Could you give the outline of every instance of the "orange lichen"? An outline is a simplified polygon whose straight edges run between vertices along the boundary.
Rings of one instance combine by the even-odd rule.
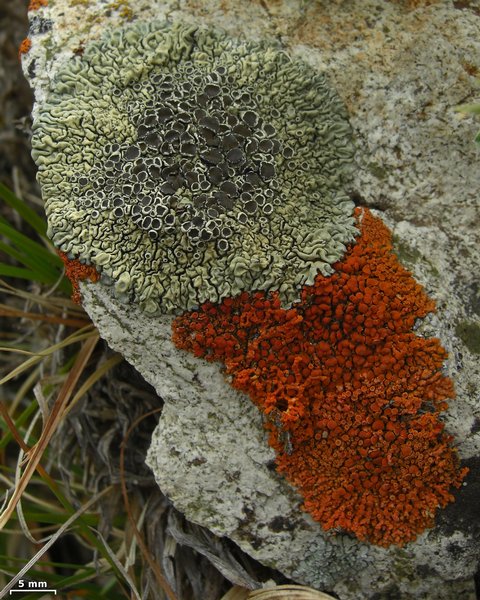
[[[40,9],[40,8],[48,5],[48,0],[30,0],[28,8],[28,11],[32,11]]]
[[[65,253],[59,251],[58,253],[65,266],[65,274],[71,282],[73,290],[72,297],[73,302],[80,304],[81,302],[81,296],[79,288],[79,282],[87,279],[93,282],[98,282],[100,275],[93,266],[84,264],[76,259],[69,259]]]
[[[28,53],[31,48],[32,44],[31,40],[29,38],[25,38],[21,43],[18,50],[19,58],[24,54]]]
[[[318,275],[313,286],[302,288],[300,300],[289,309],[282,308],[277,294],[253,293],[225,299],[220,305],[207,304],[174,320],[173,339],[177,346],[207,359],[223,361],[234,387],[247,393],[267,417],[271,445],[276,449],[278,468],[304,497],[304,508],[328,530],[339,528],[378,545],[405,544],[433,524],[436,510],[454,499],[449,488],[460,485],[468,469],[460,469],[457,454],[438,416],[454,393],[452,382],[440,372],[447,354],[438,340],[418,337],[411,331],[417,319],[434,310],[434,304],[393,254],[390,230],[367,210],[356,210],[360,235],[330,277]]]

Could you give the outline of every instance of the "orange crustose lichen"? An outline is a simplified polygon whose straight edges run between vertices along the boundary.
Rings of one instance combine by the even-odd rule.
[[[367,210],[356,210],[360,235],[330,277],[317,275],[314,285],[302,288],[299,300],[289,310],[281,307],[277,294],[253,293],[225,299],[219,304],[204,303],[197,311],[185,313],[173,322],[173,339],[177,346],[212,361],[223,361],[234,387],[247,393],[267,417],[271,445],[276,449],[278,470],[302,493],[305,509],[328,530],[337,528],[354,534],[360,539],[384,546],[407,543],[433,524],[435,511],[454,499],[449,488],[460,485],[468,469],[460,469],[457,453],[438,415],[447,407],[446,399],[454,396],[453,384],[441,371],[446,354],[438,339],[419,338],[412,330],[416,320],[434,310],[434,305],[408,271],[400,265],[392,249],[391,236],[387,227]]]
[[[71,260],[65,253],[59,251],[58,253],[65,266],[65,274],[71,282],[73,290],[72,299],[75,303],[81,304],[81,296],[79,288],[79,281],[90,279],[93,282],[99,281],[100,275],[93,266],[87,265],[82,263],[76,259]]]
[[[40,8],[48,5],[48,0],[30,0],[28,8],[28,11],[32,11],[40,9]]]
[[[29,38],[25,38],[21,43],[19,47],[18,53],[20,58],[23,54],[24,54],[28,53],[31,48],[32,44],[31,40]]]

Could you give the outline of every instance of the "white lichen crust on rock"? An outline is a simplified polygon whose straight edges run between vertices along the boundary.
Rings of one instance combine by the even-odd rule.
[[[343,105],[324,77],[300,60],[292,60],[277,46],[260,42],[241,42],[213,29],[162,22],[133,24],[113,31],[87,46],[82,56],[72,58],[57,74],[45,102],[40,108],[34,125],[33,150],[49,222],[49,235],[60,250],[96,267],[122,300],[134,302],[148,313],[182,312],[208,300],[214,302],[245,290],[279,290],[284,303],[295,299],[299,286],[312,283],[317,272],[328,275],[356,234],[352,214],[353,204],[344,191],[352,161],[351,131]]]

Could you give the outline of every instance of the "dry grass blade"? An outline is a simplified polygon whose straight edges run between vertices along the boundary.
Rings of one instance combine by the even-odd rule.
[[[0,413],[18,445],[26,452],[28,452],[29,448],[24,442],[9,414],[8,411],[2,402],[0,400]]]
[[[57,297],[40,294],[26,291],[12,286],[0,278],[0,296],[9,296],[23,300],[29,304],[41,306],[49,311],[49,313],[56,313],[63,315],[67,309],[69,315],[78,315],[79,319],[83,319],[88,320],[85,312],[81,306],[61,295]]]
[[[13,379],[39,362],[43,359],[51,355],[57,350],[64,348],[71,344],[93,338],[98,339],[98,335],[94,335],[94,330],[93,325],[90,325],[69,336],[60,342],[51,346],[45,350],[37,352],[26,351],[14,348],[4,347],[0,347],[0,351],[9,352],[26,355],[31,357],[12,371],[2,379],[0,381],[0,386]]]
[[[45,323],[51,323],[79,328],[87,326],[90,322],[86,319],[63,318],[58,316],[52,316],[43,314],[28,312],[18,309],[12,308],[4,304],[0,304],[0,316],[7,317],[33,320],[34,321],[41,321]]]
[[[26,538],[34,544],[38,543],[42,543],[46,540],[37,540],[31,535],[25,518],[24,517],[22,506],[22,499],[20,497],[16,507],[17,509],[17,516],[19,520],[19,524]],[[15,471],[15,485],[14,489],[16,489],[19,480],[21,476],[21,467],[25,452],[26,451],[22,448],[18,455]],[[36,424],[41,415],[39,411],[37,412],[31,421],[25,435],[25,442],[27,446],[31,435],[36,426]]]
[[[247,600],[250,592],[251,591],[240,586],[234,586],[219,600]]]
[[[65,410],[65,416],[69,412],[83,395],[99,380],[111,369],[116,365],[123,361],[123,358],[120,354],[116,354],[97,367],[94,373],[92,373],[82,385],[77,392],[69,405]]]
[[[136,419],[130,426],[126,433],[120,449],[120,465],[122,493],[126,509],[126,511],[139,547],[144,557],[147,561],[154,574],[160,586],[170,600],[176,600],[176,597],[165,578],[159,566],[152,557],[142,538],[131,509],[124,474],[124,458],[125,448],[132,432],[142,420],[156,413],[161,411],[161,407],[148,412]]]
[[[185,530],[177,513],[170,513],[168,521],[168,530],[175,541],[181,546],[190,548],[199,554],[205,556],[208,560],[223,576],[227,580],[247,590],[253,590],[257,588],[259,583],[256,579],[251,576],[225,547],[222,553],[213,551],[209,539],[203,540],[201,536],[196,531],[194,534]]]
[[[56,509],[53,504],[47,501],[35,494],[30,494],[26,492],[22,495],[22,499],[28,500],[36,504],[40,507],[45,509],[50,512]],[[4,483],[6,487],[13,490],[15,486],[12,481],[0,473],[0,482]],[[37,470],[40,470],[40,464]]]
[[[99,339],[98,335],[94,336],[90,335],[81,348],[73,366],[60,390],[51,412],[48,418],[39,440],[35,447],[29,452],[29,460],[16,489],[6,508],[0,517],[0,529],[5,526],[35,470],[50,440],[63,416],[64,411],[68,403],[71,398],[75,387]]]
[[[127,571],[117,557],[104,538],[99,531],[95,531],[99,538],[110,558],[116,567],[130,587],[131,595],[137,600],[142,600],[142,599],[136,587],[134,582],[131,578]]]
[[[8,410],[10,415],[14,415],[21,404],[23,400],[29,391],[35,386],[35,382],[39,380],[41,376],[42,372],[42,365],[37,365],[25,378],[16,391],[14,399],[11,402]]]

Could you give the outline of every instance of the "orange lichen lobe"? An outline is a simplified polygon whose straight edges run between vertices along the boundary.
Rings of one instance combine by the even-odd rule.
[[[72,297],[72,301],[78,304],[81,304],[81,296],[79,288],[79,282],[85,280],[89,280],[93,282],[98,282],[100,275],[93,266],[84,264],[76,259],[69,259],[66,253],[59,251],[58,253],[65,266],[65,274],[71,282],[73,290]]]
[[[30,0],[28,8],[28,11],[34,11],[39,9],[48,5],[48,0]]]
[[[424,339],[411,332],[416,320],[434,310],[434,304],[394,255],[389,229],[367,210],[356,210],[360,235],[330,277],[318,275],[313,286],[302,288],[300,300],[287,310],[282,308],[277,294],[245,293],[216,305],[209,303],[174,320],[173,339],[177,346],[206,359],[223,361],[234,387],[248,394],[266,416],[271,444],[276,451],[278,468],[304,497],[304,508],[328,530],[340,528],[362,539],[384,546],[407,543],[433,524],[436,510],[453,500],[450,488],[460,485],[468,469],[460,469],[458,457],[438,415],[447,407],[446,400],[454,396],[453,383],[440,372],[447,354],[437,339]]]
[[[28,53],[31,48],[32,44],[31,40],[29,38],[25,38],[21,43],[18,50],[19,58],[24,54]]]

